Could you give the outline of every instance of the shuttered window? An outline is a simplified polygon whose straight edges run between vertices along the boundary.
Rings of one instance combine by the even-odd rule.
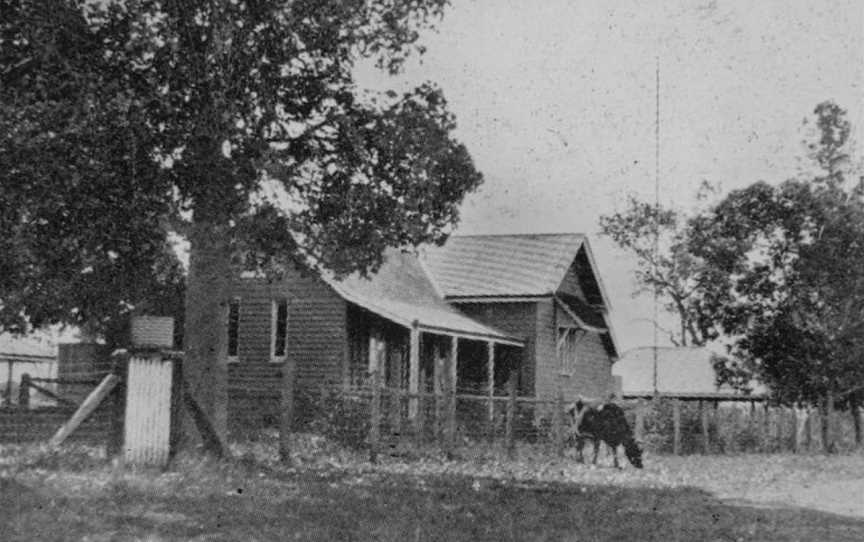
[[[273,301],[272,305],[271,326],[271,361],[279,362],[285,359],[287,348],[287,343],[288,305],[286,299],[278,299]]]
[[[239,353],[239,333],[240,311],[240,298],[234,298],[229,303],[227,334],[227,355],[230,361],[236,361]]]

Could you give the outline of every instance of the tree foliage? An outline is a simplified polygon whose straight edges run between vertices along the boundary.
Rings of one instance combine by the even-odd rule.
[[[482,181],[464,146],[451,138],[455,123],[441,91],[431,82],[402,94],[373,94],[359,90],[352,75],[356,63],[365,57],[396,74],[410,56],[422,52],[418,33],[443,15],[446,0],[145,0],[92,2],[68,0],[21,0],[3,5],[0,61],[3,139],[0,148],[5,237],[11,251],[21,258],[9,271],[16,278],[0,291],[5,309],[31,318],[43,306],[53,320],[68,321],[82,303],[63,304],[52,285],[83,279],[95,257],[94,269],[116,265],[114,254],[128,254],[134,269],[161,269],[169,232],[187,238],[191,247],[185,311],[186,360],[184,370],[196,394],[224,433],[226,365],[223,325],[232,276],[242,269],[277,270],[293,264],[320,266],[338,274],[375,269],[385,247],[443,241],[458,216],[458,203]],[[20,287],[32,278],[28,257],[49,258],[54,249],[43,241],[62,232],[52,244],[69,243],[67,255],[88,247],[91,255],[68,259],[66,267],[44,266],[41,298]],[[21,293],[15,305],[6,300]]]
[[[822,402],[829,398],[846,398],[847,392],[864,382],[864,366],[861,361],[864,320],[864,283],[860,270],[864,260],[864,204],[859,186],[844,186],[849,173],[843,168],[850,163],[846,145],[850,131],[844,111],[833,103],[822,103],[814,110],[820,137],[808,150],[820,170],[811,180],[790,180],[775,186],[761,182],[731,193],[707,213],[694,219],[694,230],[701,233],[691,238],[691,252],[731,276],[732,296],[730,302],[720,306],[716,317],[726,333],[737,338],[735,352],[750,361],[757,374],[772,387],[776,397],[783,402]]]
[[[638,288],[634,294],[656,292],[666,311],[677,316],[679,324],[678,330],[667,331],[669,340],[677,346],[702,346],[718,337],[721,331],[712,317],[713,311],[720,302],[723,290],[720,286],[726,278],[691,252],[688,243],[690,232],[686,216],[670,208],[641,201],[631,196],[624,211],[600,217],[601,233],[609,237],[620,247],[635,256],[637,267],[635,272]]]
[[[57,323],[74,325],[113,344],[122,342],[128,315],[133,309],[182,316],[182,271],[159,220],[170,212],[172,202],[162,195],[170,192],[147,148],[154,141],[144,125],[132,118],[131,100],[121,81],[111,80],[105,73],[92,69],[101,34],[85,35],[85,21],[70,7],[46,3],[29,6],[4,3],[0,17],[0,233],[0,328],[19,333]]]

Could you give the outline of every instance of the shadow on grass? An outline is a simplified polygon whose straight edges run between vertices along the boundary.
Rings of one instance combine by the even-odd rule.
[[[692,488],[626,488],[616,486],[509,482],[456,476],[422,476],[302,472],[294,474],[247,470],[245,475],[206,490],[176,493],[151,488],[146,490],[119,483],[86,497],[60,497],[11,479],[0,479],[0,538],[7,541],[105,539],[187,540],[199,537],[205,540],[382,540],[391,541],[656,540],[764,540],[864,541],[864,521],[811,510],[783,507],[760,507],[721,501],[703,490]]]

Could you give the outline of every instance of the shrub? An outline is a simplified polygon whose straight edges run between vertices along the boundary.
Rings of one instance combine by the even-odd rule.
[[[305,415],[305,426],[312,432],[326,437],[348,448],[355,449],[367,449],[369,445],[370,415],[370,408],[369,399],[364,397],[334,389],[324,389],[316,396],[305,397],[303,406],[309,410]]]

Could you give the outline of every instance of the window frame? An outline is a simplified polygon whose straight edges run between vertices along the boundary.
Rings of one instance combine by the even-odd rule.
[[[242,310],[242,302],[240,297],[234,297],[229,300],[227,314],[226,337],[226,355],[228,363],[235,363],[239,361],[240,343],[240,329]],[[231,353],[232,339],[232,324],[234,328],[234,354]],[[232,311],[236,306],[236,318],[232,320]]]
[[[577,326],[559,326],[557,338],[558,370],[560,375],[565,376],[574,376],[578,364],[578,346],[586,332]]]
[[[282,363],[286,360],[288,349],[289,306],[288,299],[284,297],[279,298],[275,298],[271,300],[271,316],[270,320],[271,324],[270,342],[270,346],[269,350],[271,363]],[[277,341],[279,330],[279,311],[280,307],[284,307],[284,322],[281,327],[282,337],[282,349],[283,351],[281,355],[277,355]]]

